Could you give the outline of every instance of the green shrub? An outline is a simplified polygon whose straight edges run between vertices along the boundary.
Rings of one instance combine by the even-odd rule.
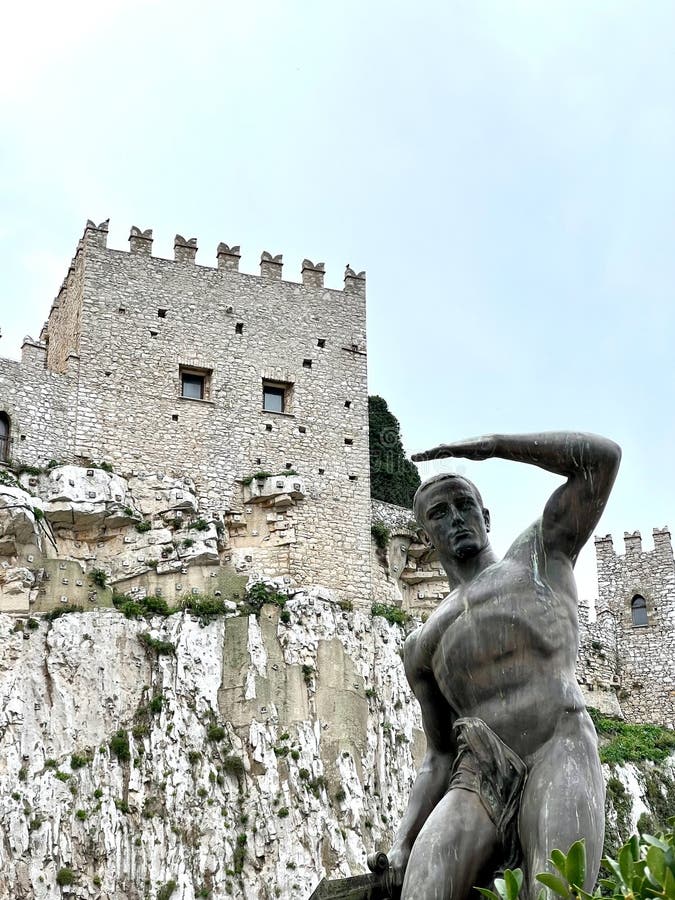
[[[302,670],[303,678],[306,684],[310,685],[315,671],[313,667],[307,664],[302,664]]]
[[[371,534],[379,551],[383,551],[386,550],[390,542],[391,536],[391,532],[384,522],[378,521],[371,524]]]
[[[223,600],[205,595],[191,595],[186,597],[182,604],[182,609],[197,617],[201,625],[204,626],[218,617],[227,613]]]
[[[93,568],[89,574],[89,578],[94,585],[102,589],[107,586],[108,576],[104,570],[99,568]]]
[[[149,705],[149,709],[152,714],[156,714],[160,713],[162,708],[163,702],[163,698],[161,695],[157,695],[152,698]]]
[[[191,547],[195,544],[195,540],[191,538],[186,538],[182,540],[182,547],[186,549],[187,549]]]
[[[43,470],[39,467],[34,466],[30,465],[20,465],[17,469],[17,474],[20,476],[26,474],[33,476],[38,476],[42,474]]]
[[[175,880],[169,880],[158,890],[156,896],[156,900],[169,900],[176,888],[177,884]]]
[[[256,582],[250,586],[246,592],[244,600],[241,606],[241,610],[245,613],[258,615],[265,604],[275,605],[283,609],[287,601],[287,596],[279,592],[272,586],[267,585],[263,582]]]
[[[75,884],[75,874],[72,869],[68,868],[68,866],[65,866],[56,873],[56,882],[61,888],[71,884]]]
[[[27,629],[33,631],[39,629],[39,621],[32,617],[27,620],[26,625]]]
[[[191,765],[195,765],[202,759],[202,754],[198,751],[188,751],[188,760]]]
[[[74,613],[80,613],[84,611],[82,605],[72,604],[65,604],[57,608],[56,608],[46,613],[44,617],[48,622],[52,622],[57,619],[67,614]]]
[[[175,644],[169,641],[166,641],[154,638],[150,633],[146,632],[139,635],[139,640],[148,648],[160,655],[171,655],[175,654]]]
[[[242,872],[246,854],[247,837],[246,834],[238,834],[236,844],[234,851],[233,858],[233,863],[234,873],[238,875]]]
[[[403,627],[408,623],[410,618],[403,610],[396,606],[379,603],[374,603],[371,608],[372,615],[385,618],[391,624],[395,624]]]
[[[71,769],[76,770],[84,767],[91,761],[90,758],[84,755],[77,754],[73,754],[70,761]]]
[[[240,757],[232,754],[227,754],[222,761],[222,771],[227,774],[239,777],[244,775],[245,769],[243,761]]]
[[[121,762],[128,762],[131,758],[128,732],[120,728],[110,740],[109,745],[112,754]]]
[[[57,886],[69,886],[74,884],[76,880],[76,876],[73,870],[68,867],[63,867],[58,870],[56,877]]]
[[[277,812],[277,816],[280,818],[284,818],[288,817],[289,813],[289,809],[286,807],[281,807]]]
[[[223,740],[226,734],[225,730],[222,726],[216,725],[211,725],[207,730],[207,737],[209,741],[217,742]]]
[[[187,526],[189,530],[196,530],[201,532],[209,530],[209,522],[202,518],[199,518],[191,522]]]
[[[76,818],[80,821],[85,821],[87,817],[87,815],[86,811],[82,809],[78,809],[75,814]]]
[[[150,520],[143,520],[136,524],[135,528],[138,533],[143,533],[147,532],[152,529],[152,524]]]
[[[638,762],[646,760],[658,762],[667,758],[675,749],[675,731],[657,725],[631,724],[619,719],[603,715],[596,710],[588,709],[600,739],[600,761],[608,763]]]

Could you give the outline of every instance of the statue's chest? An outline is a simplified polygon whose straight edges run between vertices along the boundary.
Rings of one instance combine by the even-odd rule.
[[[551,592],[538,585],[524,566],[502,564],[491,568],[469,585],[461,587],[451,594],[435,614],[438,618],[427,623],[433,626],[428,645],[429,657],[434,670],[450,670],[472,674],[497,660],[504,661],[512,657],[515,661],[525,653],[533,651],[547,653],[557,641],[556,634],[564,624],[560,617],[567,618]]]

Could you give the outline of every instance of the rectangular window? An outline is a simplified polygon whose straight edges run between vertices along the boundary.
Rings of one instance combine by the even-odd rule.
[[[263,379],[262,384],[262,409],[267,412],[283,414],[293,414],[293,383]]]
[[[191,368],[180,366],[180,389],[182,398],[197,400],[204,400],[209,399],[210,380],[211,370]]]
[[[282,386],[263,383],[263,409],[267,411],[281,413],[286,411],[286,389]]]

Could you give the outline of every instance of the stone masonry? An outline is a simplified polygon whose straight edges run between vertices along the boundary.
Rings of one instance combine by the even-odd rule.
[[[14,464],[45,466],[50,460],[83,466],[105,462],[126,479],[161,472],[169,478],[187,478],[196,488],[200,517],[232,525],[233,546],[243,548],[240,565],[265,574],[289,573],[302,584],[323,584],[354,601],[368,602],[371,594],[370,549],[370,503],[366,353],[365,274],[346,268],[343,291],[324,287],[324,264],[303,261],[300,284],[282,279],[282,256],[262,253],[259,276],[239,272],[239,247],[219,244],[216,268],[196,264],[197,241],[176,235],[174,260],[152,256],[152,230],[131,229],[129,253],[107,248],[108,223],[89,222],[39,340],[25,339],[21,363],[0,359],[0,408],[10,419],[9,455]],[[263,384],[283,397],[281,411],[263,408]],[[185,379],[199,382],[201,395],[194,400],[185,389]],[[302,480],[296,490],[291,479]]]
[[[622,556],[615,552],[611,535],[595,538],[598,578],[597,622],[589,629],[589,637],[602,647],[610,676],[617,686],[618,700],[628,720],[658,723],[673,728],[675,724],[675,565],[669,528],[654,528],[653,533],[654,549],[643,550],[640,532],[624,533],[625,552]],[[636,597],[646,600],[646,624],[634,624],[632,604]]]

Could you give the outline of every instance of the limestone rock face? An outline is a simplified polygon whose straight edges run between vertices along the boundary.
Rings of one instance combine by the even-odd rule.
[[[35,509],[42,510],[42,501],[18,487],[0,485],[0,557],[10,557],[18,555],[22,548],[32,547],[39,549],[41,545],[40,530],[36,518]]]
[[[62,894],[56,878],[62,869],[75,874],[69,897],[109,900],[141,900],[174,883],[173,900],[234,897],[244,900],[306,900],[323,875],[344,876],[365,870],[366,851],[388,848],[424,750],[418,708],[407,687],[401,661],[403,630],[367,613],[341,611],[327,591],[290,590],[283,617],[276,606],[264,606],[259,616],[228,614],[206,624],[185,613],[144,621],[128,620],[112,609],[68,614],[30,630],[15,631],[15,619],[0,614],[0,858],[0,896],[21,900],[59,900]],[[624,837],[659,794],[675,788],[675,762],[672,758],[658,769],[651,764],[605,767],[610,797],[609,834]]]
[[[390,844],[392,826],[401,815],[423,745],[417,711],[407,687],[401,664],[402,630],[368,614],[344,612],[329,600],[301,591],[289,598],[283,623],[278,608],[265,606],[260,616],[224,616],[204,626],[187,614],[137,623],[110,609],[63,616],[22,636],[9,616],[0,616],[0,827],[7,838],[0,845],[0,897],[60,899],[57,871],[69,867],[77,876],[70,897],[118,899],[153,897],[164,884],[176,881],[175,900],[191,900],[207,887],[214,897],[306,898],[324,874],[347,875],[365,868],[365,852]]]
[[[125,512],[129,507],[127,480],[98,468],[89,468],[67,465],[52,468],[46,476],[41,476],[47,483],[39,489],[46,497],[44,508],[45,515],[52,525],[73,528],[99,528],[104,525],[116,527],[132,520],[134,514]]]
[[[194,484],[189,478],[174,478],[162,473],[150,473],[131,477],[128,481],[129,487],[139,509],[144,515],[148,516],[172,510],[192,514],[196,513],[198,506],[198,501]]]

